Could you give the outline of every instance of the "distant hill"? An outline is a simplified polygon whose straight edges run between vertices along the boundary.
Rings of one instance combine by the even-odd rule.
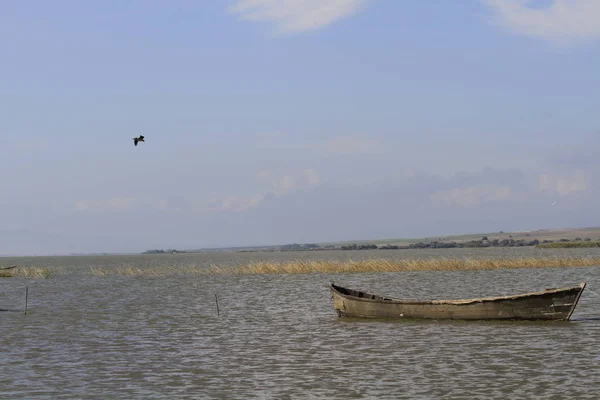
[[[334,249],[373,248],[406,248],[412,245],[438,243],[440,247],[453,247],[442,245],[446,243],[455,243],[461,246],[470,242],[478,242],[485,238],[484,242],[497,243],[507,243],[511,246],[534,245],[533,242],[554,241],[565,240],[572,241],[579,238],[583,240],[587,238],[595,241],[600,240],[600,227],[581,228],[543,229],[533,231],[505,232],[501,231],[445,236],[437,236],[417,238],[378,239],[364,240],[352,240],[336,242],[327,242],[258,246],[232,247],[186,250],[186,252],[245,252],[268,251],[309,251]]]

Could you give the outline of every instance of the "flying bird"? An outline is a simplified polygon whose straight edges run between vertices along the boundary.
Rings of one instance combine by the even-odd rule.
[[[555,200],[552,204],[553,207],[556,203],[556,202]]]
[[[145,142],[144,137],[145,136],[141,135],[138,137],[133,138],[134,144],[136,147],[138,143],[139,142]]]

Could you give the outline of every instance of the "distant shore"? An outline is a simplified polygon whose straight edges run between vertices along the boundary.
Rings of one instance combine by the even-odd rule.
[[[589,238],[573,241],[563,240],[556,242],[549,240],[540,241],[536,239],[528,241],[520,239],[521,240],[506,239],[500,240],[496,239],[490,240],[486,238],[479,240],[475,240],[464,242],[441,242],[437,241],[427,242],[418,242],[404,246],[396,245],[355,244],[339,246],[340,247],[332,246],[322,247],[311,245],[289,245],[276,249],[254,250],[240,250],[240,252],[245,252],[262,251],[266,252],[273,251],[308,251],[331,250],[390,250],[413,249],[433,249],[456,248],[475,248],[498,247],[526,247],[549,248],[581,248],[600,247],[600,241],[593,241]]]
[[[192,250],[162,249],[147,250],[142,254],[166,254],[216,252],[280,252],[303,251],[348,250],[387,250],[420,249],[469,248],[504,247],[569,248],[581,248],[600,247],[600,227],[585,228],[547,229],[534,231],[518,232],[499,232],[413,239],[360,240],[330,243],[308,243],[300,244],[296,243],[280,245],[265,246],[231,247]]]

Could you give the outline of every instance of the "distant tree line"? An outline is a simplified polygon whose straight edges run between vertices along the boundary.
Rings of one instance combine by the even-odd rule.
[[[526,247],[530,246],[545,247],[600,247],[600,241],[595,242],[588,238],[585,239],[577,238],[572,242],[566,239],[561,239],[557,241],[562,245],[550,245],[553,243],[558,243],[551,240],[546,240],[540,241],[537,239],[530,240],[509,238],[505,239],[489,239],[486,235],[480,239],[463,242],[453,242],[433,241],[412,243],[404,246],[388,244],[384,245],[368,244],[347,244],[339,246],[320,246],[316,244],[293,244],[278,246],[266,251],[304,251],[333,250],[385,250],[408,249],[423,249],[434,248],[438,249],[449,248],[474,248],[497,247]]]
[[[399,247],[402,248],[414,249],[423,248],[471,248],[494,247],[514,247],[535,246],[541,243],[536,239],[530,240],[518,239],[516,240],[511,238],[502,240],[498,239],[488,240],[486,236],[480,240],[473,240],[465,242],[441,242],[435,241],[423,243],[423,242],[414,243],[404,247]]]
[[[345,245],[340,247],[341,250],[363,250],[378,249],[378,246],[374,244],[352,244],[348,245]]]
[[[249,249],[240,249],[239,252],[266,252],[289,251],[313,251],[336,250],[386,250],[411,249],[473,248],[498,247],[520,247],[535,246],[539,248],[577,248],[600,247],[600,240],[594,241],[589,238],[582,239],[577,237],[572,241],[565,239],[540,241],[537,239],[530,240],[509,238],[505,239],[490,239],[485,235],[481,239],[462,242],[456,242],[432,241],[412,243],[407,245],[397,245],[387,244],[383,245],[369,244],[360,244],[328,245],[320,245],[312,243],[302,244],[295,243],[272,247]],[[141,254],[186,253],[186,251],[173,249],[150,249]]]
[[[308,250],[312,250],[320,248],[320,246],[316,244],[302,244],[292,243],[294,244],[290,244],[279,246],[277,248],[282,251],[297,251]]]
[[[161,249],[152,249],[150,250],[145,251],[141,254],[159,254],[168,253],[172,254],[177,253],[184,253],[186,252],[182,250],[170,249],[165,250]]]

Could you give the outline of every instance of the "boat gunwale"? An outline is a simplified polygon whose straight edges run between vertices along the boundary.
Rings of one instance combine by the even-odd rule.
[[[354,289],[350,289],[336,284],[332,282],[329,287],[336,294],[349,300],[370,302],[384,304],[408,304],[431,305],[464,305],[487,302],[495,302],[507,300],[519,300],[537,296],[579,290],[577,297],[574,303],[570,314],[572,313],[578,301],[586,286],[586,282],[582,282],[577,286],[547,289],[539,291],[513,295],[462,299],[421,300],[415,300],[401,299],[387,296],[377,295]],[[376,298],[360,297],[340,292],[337,288],[361,293],[366,296],[373,296]]]

